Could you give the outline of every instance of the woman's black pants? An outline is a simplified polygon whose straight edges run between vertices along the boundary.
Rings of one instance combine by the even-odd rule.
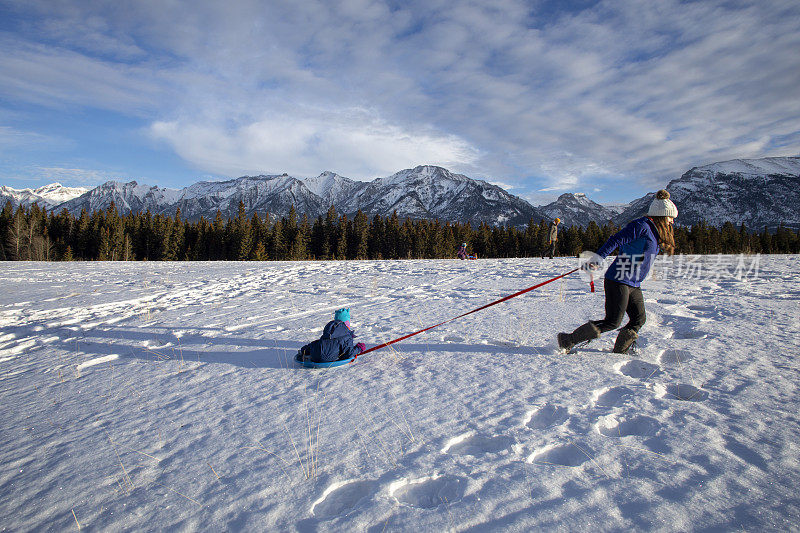
[[[605,303],[606,317],[602,320],[593,322],[603,333],[619,328],[626,313],[629,320],[625,327],[637,332],[644,325],[646,318],[643,294],[639,287],[634,287],[609,279],[604,279]]]

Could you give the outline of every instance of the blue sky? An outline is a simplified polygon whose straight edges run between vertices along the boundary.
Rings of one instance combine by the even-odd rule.
[[[598,2],[416,0],[402,1],[137,1],[125,2],[0,0],[0,185],[31,188],[55,181],[68,185],[97,185],[112,178],[176,188],[204,179],[283,173],[305,178],[329,170],[354,179],[369,180],[421,164],[433,164],[495,183],[539,205],[564,192],[584,192],[598,202],[626,202],[661,186],[693,166],[736,158],[800,155],[800,3],[795,0],[732,1],[618,0]]]

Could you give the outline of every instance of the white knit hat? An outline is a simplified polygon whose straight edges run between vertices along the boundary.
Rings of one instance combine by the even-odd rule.
[[[655,198],[649,206],[648,216],[665,216],[674,218],[678,216],[678,210],[674,203],[670,199],[670,193],[667,191],[662,189],[657,192]]]

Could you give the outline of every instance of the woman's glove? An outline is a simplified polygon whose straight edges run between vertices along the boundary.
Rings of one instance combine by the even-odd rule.
[[[357,349],[358,347],[359,353],[365,352],[366,346],[363,342],[360,342],[355,345]]]
[[[582,271],[589,272],[599,270],[601,269],[604,261],[602,257],[595,253],[587,251],[585,251],[580,254],[579,259],[579,266]]]

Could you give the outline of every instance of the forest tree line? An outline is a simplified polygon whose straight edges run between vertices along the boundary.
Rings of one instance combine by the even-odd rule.
[[[57,215],[35,205],[14,209],[9,201],[0,213],[0,260],[68,261],[73,260],[230,260],[417,259],[453,258],[460,244],[466,241],[470,253],[482,258],[541,257],[549,246],[549,221],[532,221],[524,228],[464,224],[425,220],[399,219],[395,211],[389,218],[376,215],[370,218],[361,211],[351,218],[338,213],[332,206],[326,214],[310,221],[306,215],[298,216],[293,206],[287,216],[274,219],[267,214],[247,216],[244,204],[240,203],[237,217],[223,218],[219,211],[214,220],[187,221],[182,218],[179,208],[173,216],[145,213],[120,215],[113,204],[107,209],[89,214],[84,209],[78,218],[63,210]],[[755,232],[726,222],[720,229],[700,222],[690,227],[676,227],[675,234],[677,253],[683,254],[800,253],[800,232],[782,227],[773,232]],[[586,228],[575,226],[559,230],[558,255],[575,256],[585,250],[596,250],[620,228],[610,223],[600,226],[592,221]]]

